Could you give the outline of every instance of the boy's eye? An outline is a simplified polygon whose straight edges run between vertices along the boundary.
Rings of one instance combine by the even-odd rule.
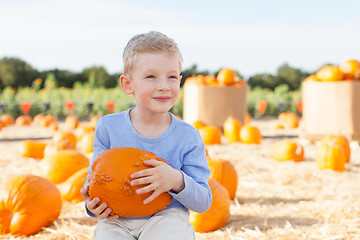
[[[171,76],[168,78],[174,79],[178,79],[178,77],[176,76]]]
[[[145,78],[155,78],[155,76],[153,75],[149,75]]]

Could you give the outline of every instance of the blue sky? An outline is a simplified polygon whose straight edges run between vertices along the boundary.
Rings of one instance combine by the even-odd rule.
[[[46,70],[55,68],[79,71],[86,67],[97,65],[103,66],[111,73],[122,72],[122,51],[129,38],[138,33],[158,30],[175,39],[181,49],[184,59],[184,69],[196,63],[199,70],[215,71],[222,67],[228,67],[238,71],[246,77],[256,73],[275,73],[278,67],[286,62],[292,66],[308,71],[314,71],[327,62],[337,64],[351,58],[360,59],[360,1],[356,0],[331,1],[315,0],[292,1],[279,0],[267,1],[263,0],[243,1],[187,1],[143,0],[137,1],[123,0],[54,0],[50,1],[40,0],[24,0],[10,1],[0,0],[0,57],[18,57],[26,61],[39,70]]]

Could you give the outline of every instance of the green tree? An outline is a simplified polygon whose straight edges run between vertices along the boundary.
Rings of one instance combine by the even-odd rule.
[[[4,57],[5,58],[0,59],[0,87],[3,88],[7,86],[14,87],[16,88],[20,86],[31,86],[34,80],[39,77],[39,72],[31,66],[21,59]]]
[[[304,72],[299,69],[291,67],[286,63],[285,63],[278,68],[276,77],[277,77],[280,84],[284,83],[288,85],[290,89],[290,90],[294,90],[298,89],[301,85],[302,81],[308,76],[311,74]]]
[[[50,72],[51,73],[54,75],[57,83],[57,86],[61,87],[72,88],[75,82],[84,82],[88,80],[86,79],[84,79],[82,75],[83,74],[75,73],[74,73],[68,70],[67,70],[54,69],[50,70],[42,72],[43,78],[46,78]]]
[[[94,85],[97,87],[102,86],[108,88],[116,86],[117,81],[112,77],[109,74],[105,68],[101,66],[91,66],[93,67],[85,68],[82,73],[82,74],[85,79],[86,79],[90,82],[91,81],[90,85]]]
[[[274,90],[275,87],[280,84],[277,78],[274,76],[270,74],[256,74],[252,76],[251,76],[248,81],[248,85],[249,85],[251,89],[253,89],[257,87],[271,89],[269,90]]]

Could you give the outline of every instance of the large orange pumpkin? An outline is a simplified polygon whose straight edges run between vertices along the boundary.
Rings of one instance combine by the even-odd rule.
[[[339,143],[336,139],[334,139],[329,142],[321,144],[317,151],[316,161],[317,165],[320,170],[325,169],[330,169],[332,170],[341,172],[345,170],[346,158],[346,152],[344,146]]]
[[[229,194],[230,199],[233,200],[235,197],[237,188],[238,178],[237,172],[233,164],[229,161],[220,159],[214,160],[208,157],[208,162],[210,170],[210,178],[217,180],[220,184],[226,188]]]
[[[327,135],[322,139],[321,144],[327,144],[331,142],[331,141],[335,141],[344,147],[345,152],[346,156],[346,162],[347,164],[350,160],[351,150],[349,142],[345,136],[341,135],[337,135],[329,134],[331,135]]]
[[[295,142],[287,140],[283,140],[274,144],[270,152],[270,157],[278,161],[281,161],[292,160],[295,162],[299,162],[303,160],[304,152],[303,147],[299,144]]]
[[[217,76],[217,79],[218,85],[222,86],[231,85],[235,83],[235,76],[236,76],[234,71],[228,68],[222,68],[219,72]]]
[[[360,77],[360,62],[356,60],[352,59],[351,59],[344,62],[339,65],[340,70],[344,73],[344,79],[349,80],[355,79],[359,79]]]
[[[22,157],[26,157],[40,159],[44,157],[44,151],[47,144],[46,142],[35,140],[27,139],[29,140],[24,140],[23,142]]]
[[[168,193],[162,193],[154,200],[147,204],[144,204],[143,201],[150,196],[152,192],[137,195],[135,191],[140,188],[144,187],[144,185],[130,186],[131,174],[138,171],[151,168],[142,163],[147,160],[154,159],[167,163],[165,160],[160,158],[153,153],[148,151],[144,151],[137,148],[125,147],[115,147],[105,151],[98,156],[94,162],[91,169],[92,170],[89,179],[89,194],[91,198],[99,197],[102,202],[106,202],[111,209],[113,210],[111,214],[116,214],[122,217],[131,218],[142,217],[146,217],[166,208],[171,202],[173,197]]]
[[[54,154],[47,156],[42,160],[41,165],[43,173],[43,176],[51,181],[56,184],[61,183],[65,181],[76,172],[84,168],[89,166],[89,159],[84,155],[76,151],[77,150],[68,149],[66,150],[61,150]]]
[[[260,144],[262,140],[262,136],[259,129],[255,126],[249,125],[245,125],[241,128],[240,133],[240,139],[243,143],[250,144]]]
[[[222,134],[221,130],[218,127],[214,126],[208,125],[203,127],[202,127],[199,129],[198,129],[204,144],[208,145],[217,144],[221,144],[221,138]]]
[[[83,201],[82,194],[81,196],[80,190],[83,186],[86,180],[86,178],[88,173],[88,169],[87,167],[80,170],[75,173],[64,182],[58,185],[57,186],[60,191],[62,199],[74,203],[78,203]]]
[[[210,178],[208,181],[212,194],[212,203],[209,209],[202,213],[197,213],[190,210],[190,215],[189,219],[190,223],[194,226],[195,231],[203,233],[206,232],[214,231],[224,226],[227,222],[230,216],[230,207],[231,201],[229,195],[227,191],[220,183],[215,180]]]
[[[239,135],[242,124],[241,123],[239,120],[230,116],[224,121],[223,128],[224,134],[226,138],[229,142],[238,142],[240,141],[240,137]]]
[[[11,178],[6,185],[6,197],[0,201],[0,234],[5,234],[10,233],[14,235],[30,235],[35,234],[58,218],[61,210],[62,202],[59,190],[57,189],[55,185],[48,180],[38,176],[32,175],[22,175]]]
[[[317,78],[321,81],[338,81],[343,80],[343,76],[344,77],[342,72],[338,66],[331,65],[327,65],[318,70],[316,74]]]

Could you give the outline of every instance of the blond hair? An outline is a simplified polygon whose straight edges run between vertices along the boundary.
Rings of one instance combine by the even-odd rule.
[[[128,42],[124,50],[123,54],[124,74],[129,73],[133,67],[136,57],[138,53],[147,53],[166,52],[177,57],[180,65],[180,70],[183,61],[181,53],[175,41],[164,34],[156,31],[151,31],[147,33],[138,34],[132,37]]]

